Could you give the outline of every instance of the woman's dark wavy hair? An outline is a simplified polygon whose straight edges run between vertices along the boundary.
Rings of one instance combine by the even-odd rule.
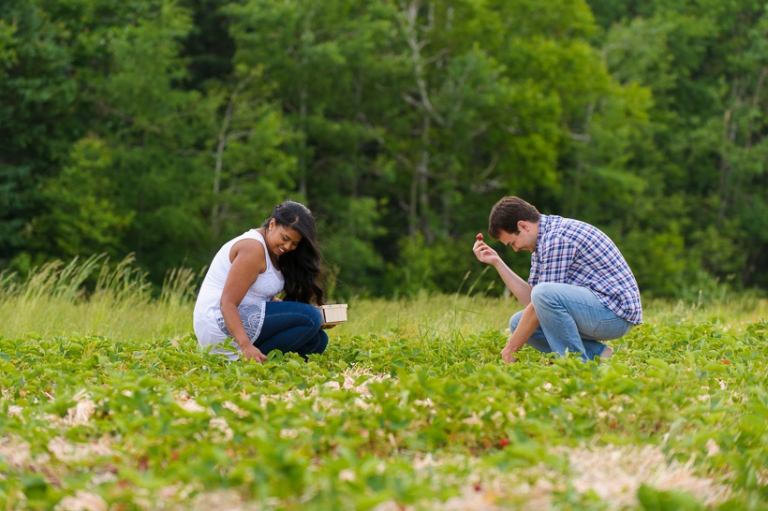
[[[307,207],[297,202],[288,200],[278,205],[273,210],[271,215],[262,226],[268,229],[270,221],[274,218],[277,225],[296,230],[303,237],[296,249],[280,256],[280,269],[285,281],[284,292],[284,300],[308,303],[314,300],[317,305],[323,305],[324,291],[319,283],[322,259],[320,250],[317,244],[315,222],[311,212]]]

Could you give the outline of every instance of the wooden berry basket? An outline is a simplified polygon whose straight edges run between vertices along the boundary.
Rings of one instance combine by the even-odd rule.
[[[327,304],[319,307],[320,310],[323,316],[323,325],[325,326],[336,325],[344,322],[348,320],[347,314],[348,304]]]

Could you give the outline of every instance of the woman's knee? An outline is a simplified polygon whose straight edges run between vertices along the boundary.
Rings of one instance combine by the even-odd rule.
[[[306,316],[308,322],[308,326],[315,328],[319,331],[323,322],[323,318],[322,314],[318,308],[311,305],[302,303],[302,314]]]
[[[315,347],[313,348],[312,353],[321,354],[326,350],[329,340],[328,335],[324,331],[320,331],[318,335],[318,341]]]
[[[326,350],[329,340],[328,335],[321,329],[317,334],[310,339],[306,344],[298,349],[297,352],[305,358],[309,355],[314,354],[322,354]]]

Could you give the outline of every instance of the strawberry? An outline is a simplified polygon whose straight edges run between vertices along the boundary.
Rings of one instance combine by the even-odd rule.
[[[482,241],[483,239],[483,235],[480,233],[479,233],[476,235],[476,239]]]

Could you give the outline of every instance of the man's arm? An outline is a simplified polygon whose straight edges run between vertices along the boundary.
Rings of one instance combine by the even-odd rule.
[[[474,243],[473,251],[478,259],[482,262],[493,266],[499,274],[505,284],[517,299],[524,305],[530,305],[531,286],[508,267],[500,257],[496,251],[491,248],[482,240],[479,240]]]
[[[516,358],[513,356],[526,342],[540,325],[536,312],[533,306],[530,302],[524,310],[523,314],[515,330],[510,336],[505,347],[502,351],[502,360],[506,363],[516,362]]]

